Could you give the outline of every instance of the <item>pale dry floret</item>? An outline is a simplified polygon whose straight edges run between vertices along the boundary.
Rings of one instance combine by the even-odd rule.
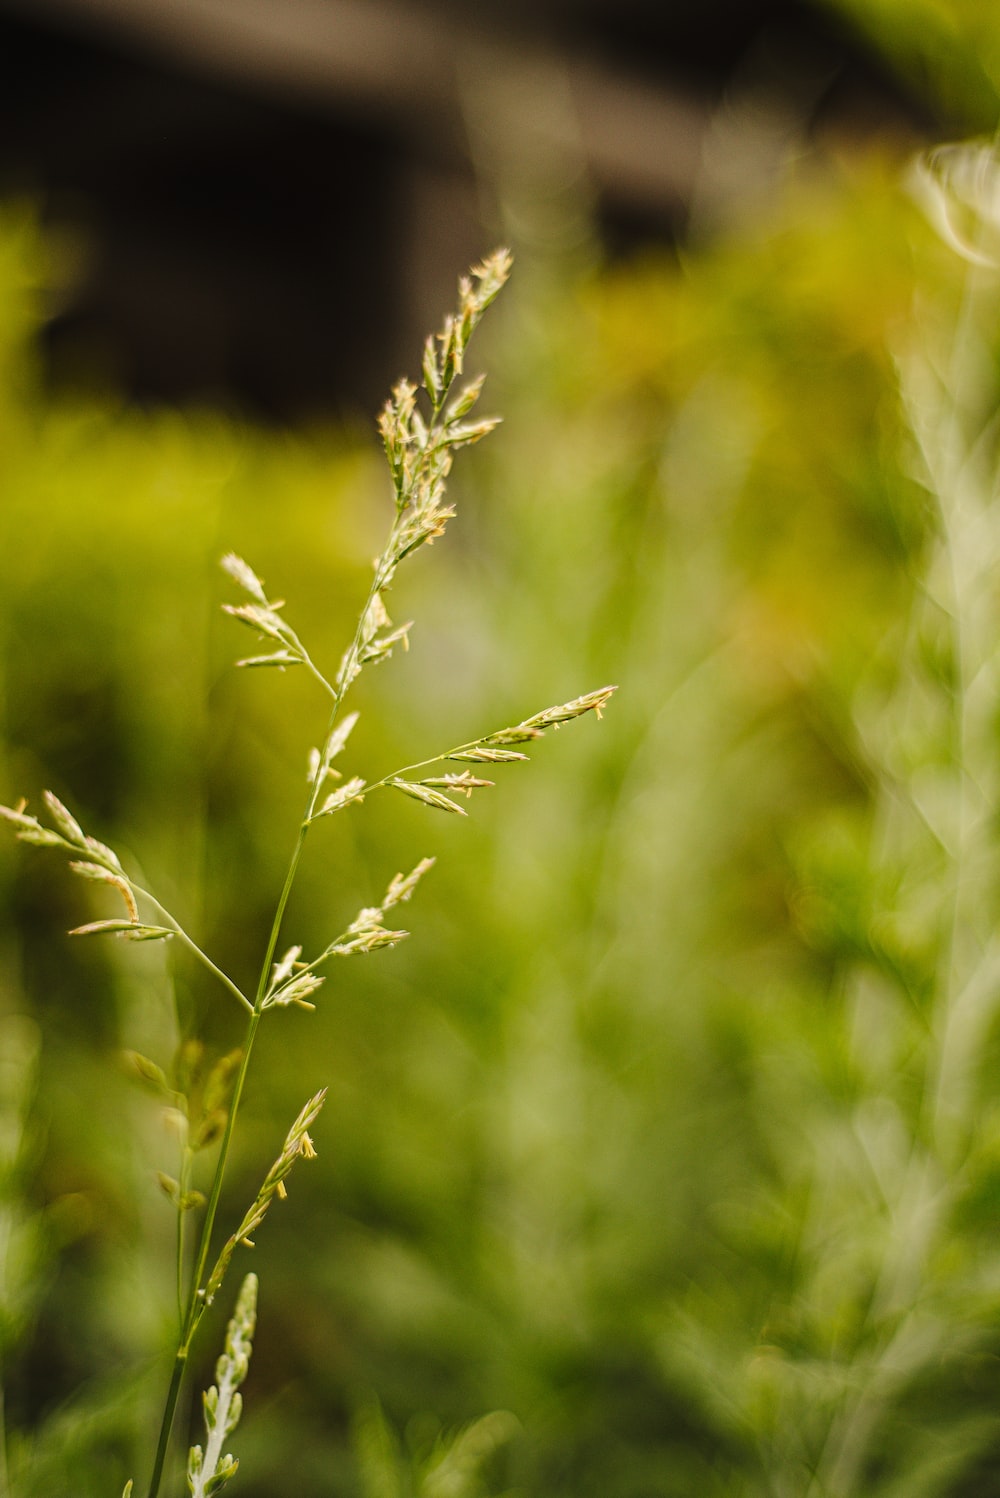
[[[436,860],[432,857],[426,857],[421,859],[408,875],[396,874],[390,883],[381,907],[384,912],[395,905],[409,900],[423,877],[434,865]]]
[[[221,559],[221,566],[238,584],[261,604],[267,606],[268,602],[262,581],[242,558],[230,551]]]

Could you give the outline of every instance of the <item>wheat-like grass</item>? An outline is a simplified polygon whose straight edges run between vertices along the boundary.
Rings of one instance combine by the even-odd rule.
[[[244,992],[149,889],[138,882],[115,851],[89,833],[54,793],[43,792],[47,823],[30,814],[24,801],[0,811],[20,841],[66,853],[76,877],[107,886],[122,902],[123,913],[78,925],[71,934],[181,943],[248,1015],[241,1051],[221,1058],[204,1077],[196,1064],[197,1084],[189,1095],[170,1083],[165,1069],[149,1057],[130,1052],[131,1067],[147,1087],[180,1110],[186,1122],[179,1177],[160,1176],[160,1183],[178,1214],[177,1267],[179,1313],[178,1337],[147,1493],[158,1498],[180,1391],[194,1337],[240,1246],[250,1246],[272,1203],[286,1194],[286,1180],[297,1162],[315,1155],[310,1132],[323,1104],[325,1088],[306,1102],[243,1219],[212,1258],[214,1229],[241,1102],[261,1024],[273,1011],[293,1005],[309,1009],[325,977],[317,970],[329,961],[396,945],[408,932],[386,925],[386,917],[410,898],[434,861],[423,857],[407,875],[394,875],[379,906],[366,907],[313,958],[303,959],[300,944],[274,959],[307,838],[317,824],[380,791],[394,791],[441,812],[466,815],[465,800],[493,784],[468,766],[503,766],[526,760],[525,749],[547,732],[593,711],[598,718],[615,689],[605,686],[442,750],[433,756],[370,779],[354,774],[343,780],[334,763],[346,750],[358,712],[343,713],[344,703],[364,670],[406,647],[412,623],[394,625],[386,601],[400,566],[420,548],[441,536],[454,513],[445,491],[455,452],[489,435],[498,419],[473,417],[484,379],[460,383],[469,340],[510,273],[510,255],[499,250],[460,281],[457,310],[424,346],[422,390],[405,379],[397,384],[378,421],[392,483],[395,511],[350,643],[333,671],[320,666],[250,564],[229,552],[221,566],[245,597],[222,607],[264,642],[263,649],[236,662],[241,668],[305,669],[329,701],[329,721],[323,742],[309,752],[305,801],[253,993]],[[239,1385],[246,1374],[256,1313],[256,1277],[245,1278],[212,1389],[204,1396],[207,1446],[192,1446],[186,1471],[192,1498],[210,1498],[234,1475],[238,1464],[222,1447],[241,1415]],[[207,1197],[190,1187],[194,1153],[218,1143],[218,1156]],[[185,1221],[201,1214],[192,1266],[187,1270]]]

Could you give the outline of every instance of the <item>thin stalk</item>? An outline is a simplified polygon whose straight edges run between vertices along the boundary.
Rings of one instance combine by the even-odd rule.
[[[153,894],[133,881],[129,881],[133,890],[148,901],[164,920],[171,930],[205,968],[213,974],[236,998],[249,1013],[253,1013],[253,1005],[231,978],[215,964],[212,960],[184,929],[172,914],[161,903]]]
[[[186,1212],[179,1205],[177,1215],[176,1270],[176,1287],[179,1333],[183,1332],[184,1314],[184,1272],[185,1224]],[[180,1203],[182,1202],[189,1188],[193,1153],[186,1139],[183,1147],[179,1182],[178,1186]]]
[[[321,787],[318,775],[310,790],[273,919],[261,967],[253,1006],[177,924],[155,898],[142,891],[184,940],[213,972],[235,991],[250,1012],[244,1044],[199,1241],[180,1338],[163,1411],[156,1455],[147,1498],[157,1498],[183,1374],[191,1342],[206,1307],[202,1286],[227,1167],[236,1120],[259,1024],[272,964],[286,910]],[[382,569],[378,566],[359,618],[350,652],[356,653],[360,645],[362,622],[382,579]],[[334,692],[334,700],[326,732],[327,741],[335,726],[347,687]]]
[[[230,1150],[233,1132],[261,1014],[255,1010],[249,1021],[240,1065],[237,1075],[204,1220],[191,1282],[183,1334],[184,1341],[187,1347],[206,1307],[201,1286],[207,1263],[213,1230]]]
[[[478,747],[482,742],[482,737],[456,746],[424,760],[398,768],[366,787],[366,794],[372,790],[387,787],[393,779],[406,777],[416,771],[428,768],[451,759],[454,755],[466,752]],[[489,768],[488,763],[484,762],[483,768]]]
[[[388,788],[394,779],[406,777],[416,771],[432,767],[450,760],[454,756],[479,747],[483,741],[481,737],[450,748],[427,759],[398,768],[380,778],[365,785],[363,793],[365,797],[377,789]],[[315,799],[309,814],[309,820],[319,820],[314,816]],[[489,762],[483,762],[482,768],[486,769],[490,768]]]
[[[7,1457],[7,1440],[3,1385],[0,1381],[0,1498],[13,1498],[13,1489],[10,1482],[9,1467]]]
[[[332,699],[339,706],[337,689],[329,681],[314,663],[306,650],[302,646],[302,661],[306,668],[321,687]]]
[[[183,1336],[188,1346],[205,1307],[202,1297],[202,1283],[207,1265],[213,1230],[228,1161],[235,1124],[256,1036],[262,1015],[262,1007],[272,963],[284,915],[297,872],[308,830],[308,812],[301,824],[277,905],[260,971],[254,1006],[249,1020],[240,1064],[236,1078],[204,1220],[190,1289],[188,1307]],[[311,788],[309,806],[314,804],[317,790]]]
[[[256,1000],[252,1006],[241,1057],[204,1219],[191,1280],[186,1311],[182,1320],[180,1339],[164,1406],[155,1460],[148,1491],[148,1498],[157,1498],[185,1366],[192,1339],[206,1307],[202,1286],[211,1244],[211,1240],[227,1167],[235,1124],[262,1011],[261,1007],[284,914],[297,871],[308,827],[308,813],[301,825],[276,909],[258,982]],[[310,789],[309,809],[315,804],[316,790]]]
[[[206,1307],[201,1286],[209,1252],[212,1232],[220,1198],[236,1116],[257,1028],[261,1017],[257,1010],[250,1017],[240,1066],[237,1076],[201,1234],[178,1346],[163,1411],[155,1461],[148,1491],[148,1498],[157,1498],[182,1378],[192,1339]]]
[[[187,1360],[188,1348],[182,1343],[176,1352],[162,1420],[148,1493],[150,1498],[155,1498],[158,1493],[168,1446],[173,1417]]]

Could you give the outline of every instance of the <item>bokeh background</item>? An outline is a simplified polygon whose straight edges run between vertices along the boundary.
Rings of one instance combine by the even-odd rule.
[[[261,1321],[237,1449],[246,1498],[495,1494],[574,1498],[806,1493],[809,1456],[795,1441],[847,1336],[798,1233],[803,1199],[823,1185],[823,1131],[860,1101],[839,1025],[844,970],[865,955],[854,828],[871,801],[846,725],[859,684],[889,671],[930,526],[896,395],[895,360],[922,308],[954,301],[961,272],[924,223],[908,189],[907,162],[926,144],[994,130],[1000,81],[1000,17],[978,0],[460,5],[246,0],[3,0],[0,11],[0,800],[54,790],[135,866],[238,981],[253,983],[301,806],[305,757],[326,715],[304,679],[230,669],[249,641],[221,612],[220,554],[234,548],[275,588],[315,657],[336,666],[390,512],[373,413],[452,301],[455,277],[496,242],[513,244],[516,274],[474,345],[502,429],[455,466],[456,523],[399,578],[394,612],[417,620],[411,651],[362,679],[350,769],[374,775],[612,680],[621,688],[607,715],[550,736],[462,820],[376,799],[316,829],[288,919],[288,937],[316,948],[423,854],[439,860],[408,913],[411,941],[336,970],[312,1013],[279,1013],[256,1055],[223,1221],[241,1214],[306,1095],[329,1086],[313,1165],[300,1168],[245,1261],[261,1275]],[[0,1091],[12,1168],[4,1175],[3,1397],[16,1494],[106,1494],[147,1470],[173,1316],[173,1219],[154,1172],[174,1169],[175,1140],[118,1059],[128,1046],[170,1062],[180,1027],[214,1054],[239,1044],[240,1012],[179,955],[67,941],[66,929],[105,911],[55,858],[0,844]],[[974,1355],[902,1391],[860,1494],[991,1493],[1000,1481],[1000,1334],[985,1334]],[[432,1481],[426,1471],[453,1433],[498,1410]],[[836,897],[821,920],[800,892],[818,860]],[[791,1418],[770,1370],[783,1358],[798,1368],[801,1405]],[[222,1321],[201,1334],[206,1379]]]

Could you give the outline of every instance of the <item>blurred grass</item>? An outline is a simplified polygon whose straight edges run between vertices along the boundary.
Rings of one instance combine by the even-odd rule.
[[[374,1393],[419,1466],[443,1429],[508,1409],[522,1427],[486,1465],[489,1490],[579,1498],[796,1492],[818,1426],[824,1357],[850,1335],[853,1285],[814,1285],[801,1231],[831,1120],[858,1101],[837,987],[865,932],[865,834],[871,790],[851,753],[850,702],[891,681],[930,521],[900,421],[892,360],[919,286],[946,301],[958,293],[950,259],[932,244],[891,169],[872,162],[793,189],[775,219],[688,258],[567,279],[529,265],[478,350],[505,427],[455,475],[459,526],[396,590],[395,613],[418,620],[412,648],[366,683],[351,761],[376,772],[612,679],[622,687],[603,724],[587,721],[508,769],[466,823],[375,800],[318,829],[288,921],[288,938],[316,944],[424,853],[440,858],[412,908],[413,939],[396,952],[342,965],[313,1014],[279,1015],[254,1066],[227,1215],[241,1213],[305,1096],[329,1083],[316,1161],[260,1233],[261,1323],[238,1446],[247,1496],[363,1491],[355,1449]],[[231,671],[246,642],[221,612],[220,553],[232,547],[261,572],[318,658],[335,664],[349,632],[388,504],[371,434],[265,435],[216,418],[47,402],[33,374],[32,335],[49,273],[31,219],[9,214],[0,237],[0,552],[6,561],[0,607],[0,800],[50,786],[122,849],[239,981],[255,971],[300,809],[307,748],[321,735],[324,709],[299,677]],[[33,1014],[42,1034],[30,1200],[48,1214],[45,1291],[32,1329],[7,1359],[7,1406],[25,1494],[59,1491],[58,1462],[70,1460],[79,1497],[113,1490],[118,1471],[144,1468],[172,1305],[172,1220],[152,1173],[172,1166],[170,1138],[115,1061],[121,1045],[169,1055],[174,1001],[188,1029],[221,1050],[236,1043],[238,1014],[180,958],[172,980],[159,953],[68,943],[63,933],[87,914],[61,870],[0,844],[0,1008]],[[962,1466],[982,1433],[947,1435],[952,1409],[993,1433],[998,1338],[897,1419],[903,1448],[940,1415],[941,1472]],[[820,863],[837,894],[827,915],[801,905],[802,870]],[[799,1362],[801,1405],[789,1430],[781,1370]],[[830,1203],[830,1232],[851,1234],[851,1192]],[[877,1245],[857,1222],[858,1297]],[[968,1492],[947,1474],[926,1491]],[[201,1342],[207,1368],[219,1335],[209,1327]]]

